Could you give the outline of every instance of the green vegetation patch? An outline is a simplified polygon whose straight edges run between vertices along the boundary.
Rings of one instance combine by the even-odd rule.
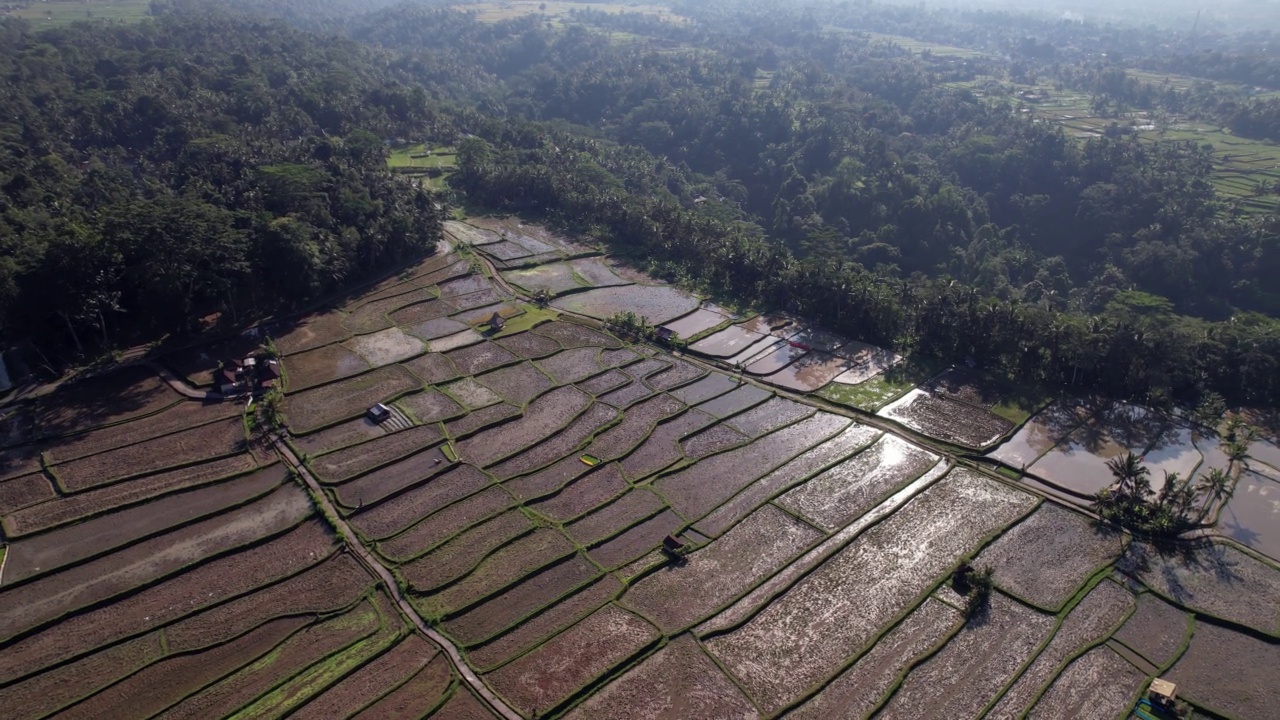
[[[875,411],[936,375],[945,366],[942,362],[933,358],[912,357],[859,385],[846,385],[832,382],[816,394],[833,402],[870,412]]]

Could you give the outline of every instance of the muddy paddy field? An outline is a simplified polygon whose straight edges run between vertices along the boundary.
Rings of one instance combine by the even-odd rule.
[[[1121,717],[1155,675],[1170,676],[1198,709],[1227,717],[1265,717],[1275,708],[1265,675],[1280,650],[1280,573],[1270,552],[1242,549],[1247,532],[1274,539],[1268,471],[1255,472],[1222,512],[1221,537],[1167,551],[1109,530],[1032,482],[983,471],[970,458],[980,451],[1041,481],[1086,490],[1110,448],[1142,448],[1155,468],[1195,472],[1208,446],[1188,425],[1136,411],[1059,400],[1020,427],[999,411],[1005,399],[959,374],[882,378],[893,355],[783,316],[735,316],[535,226],[495,220],[451,229],[467,245],[293,325],[274,340],[285,369],[286,456],[243,422],[241,404],[188,399],[143,366],[71,385],[29,408],[29,429],[9,435],[0,501],[5,556],[0,571],[0,697],[7,717],[494,717],[505,708],[524,718]],[[645,308],[695,341],[687,356],[617,338],[598,322],[620,308]],[[804,397],[865,374],[880,415]],[[991,597],[973,607],[952,585],[959,564],[992,569]],[[439,645],[415,630],[410,612],[452,645],[475,679],[465,678]],[[357,543],[392,576],[403,606],[346,544]],[[507,307],[500,329],[475,310],[483,299]],[[374,423],[364,413],[374,403],[390,404],[393,418]],[[560,295],[548,308],[524,296],[532,287]],[[741,374],[724,363],[761,346]],[[291,466],[294,455],[320,492],[312,495]]]

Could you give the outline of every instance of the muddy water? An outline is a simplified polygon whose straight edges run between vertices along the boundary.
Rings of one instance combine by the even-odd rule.
[[[763,339],[765,335],[748,331],[739,326],[731,326],[723,330],[693,344],[690,349],[696,352],[711,356],[725,358],[733,356],[754,345]]]
[[[811,352],[803,358],[780,371],[764,378],[765,381],[778,386],[802,392],[815,392],[829,383],[837,376],[851,369],[853,362],[821,352]]]
[[[681,338],[688,338],[707,330],[726,321],[726,317],[715,312],[700,308],[692,313],[666,324],[665,327],[673,331]]]
[[[1011,439],[987,455],[1015,467],[1024,467],[1032,464],[1081,422],[1079,406],[1060,401],[1054,403],[1030,420]]]
[[[745,366],[780,348],[786,346],[786,341],[776,339],[771,336],[764,336],[763,338],[742,352],[726,360],[728,364]]]
[[[755,360],[745,368],[746,372],[755,375],[768,375],[781,370],[787,366],[805,356],[808,351],[790,344],[782,344],[770,353]]]
[[[1166,472],[1171,473],[1176,472],[1182,478],[1189,478],[1201,463],[1203,458],[1193,441],[1193,431],[1187,426],[1172,426],[1160,435],[1159,439],[1145,453],[1144,460],[1151,473],[1151,481],[1154,488],[1158,489],[1161,485]]]
[[[1280,483],[1258,473],[1246,472],[1239,478],[1235,494],[1220,515],[1217,527],[1218,532],[1275,559],[1280,559]]]
[[[1270,466],[1273,469],[1280,470],[1280,446],[1266,440],[1260,440],[1250,445],[1249,452],[1255,462],[1260,462]]]
[[[1045,454],[1029,468],[1031,472],[1058,486],[1083,495],[1092,495],[1111,485],[1114,479],[1105,464],[1108,459],[1122,455],[1129,450],[1093,427],[1082,427],[1073,432],[1057,446]],[[1138,448],[1133,451],[1140,453],[1142,449]]]

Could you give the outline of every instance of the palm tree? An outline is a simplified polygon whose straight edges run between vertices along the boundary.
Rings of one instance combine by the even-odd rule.
[[[1128,451],[1124,456],[1115,457],[1107,461],[1107,466],[1115,478],[1116,495],[1131,502],[1144,500],[1151,488],[1148,478],[1150,471],[1142,463],[1142,458]]]
[[[1223,443],[1222,448],[1229,461],[1226,472],[1238,476],[1246,460],[1251,459],[1248,450],[1249,446],[1247,442],[1243,442],[1239,440],[1236,440]]]
[[[1212,468],[1200,481],[1198,490],[1202,493],[1205,500],[1196,522],[1201,524],[1208,515],[1211,508],[1219,501],[1229,500],[1234,492],[1235,484],[1228,473],[1219,468]]]

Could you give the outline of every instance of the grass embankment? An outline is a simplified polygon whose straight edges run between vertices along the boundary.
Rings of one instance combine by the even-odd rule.
[[[431,190],[442,190],[446,187],[445,180],[457,167],[456,150],[452,147],[430,147],[424,144],[417,144],[393,148],[387,162],[390,169],[409,175],[420,176],[424,187]]]

